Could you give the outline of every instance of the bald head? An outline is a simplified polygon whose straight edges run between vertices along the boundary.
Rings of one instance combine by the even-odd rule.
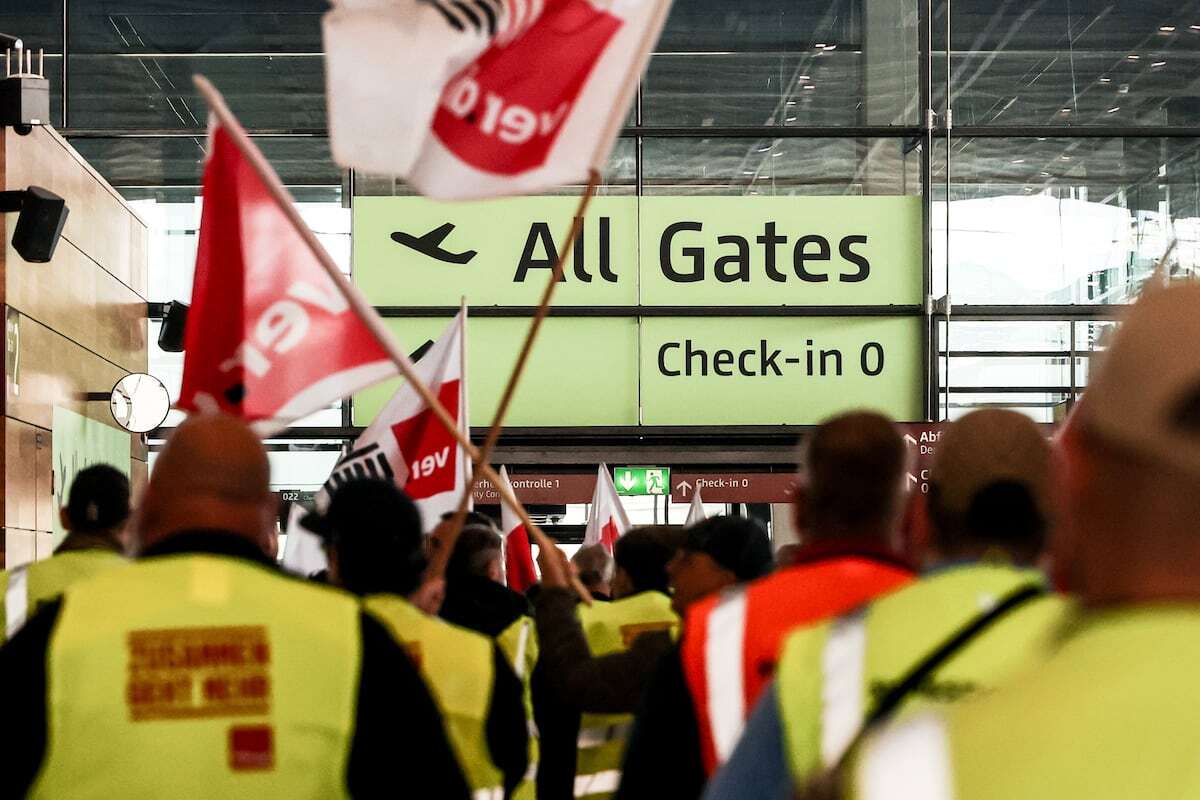
[[[1200,439],[1200,362],[1187,344],[1200,335],[1200,285],[1190,282],[1150,289],[1122,316],[1122,323],[1100,363],[1059,451],[1064,461],[1064,524],[1055,544],[1055,556],[1084,601],[1095,604],[1200,600]]]
[[[141,549],[178,533],[201,530],[219,530],[251,540],[266,552],[270,553],[275,507],[269,488],[269,465],[265,451],[258,439],[243,422],[232,417],[214,414],[189,417],[177,428],[156,460],[144,497],[137,524],[137,535]]]
[[[807,538],[866,537],[889,541],[897,528],[903,508],[906,450],[898,429],[883,416],[868,412],[855,412],[832,418],[818,427],[809,438],[802,451],[802,463],[796,496],[798,525]]]

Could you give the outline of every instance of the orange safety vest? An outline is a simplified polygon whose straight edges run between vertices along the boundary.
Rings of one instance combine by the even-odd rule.
[[[774,673],[785,636],[794,628],[845,613],[885,593],[909,583],[914,578],[912,570],[880,557],[856,554],[836,556],[788,567],[764,578],[698,602],[688,609],[681,648],[683,669],[696,712],[705,769],[710,775],[728,759],[741,735],[746,718]]]

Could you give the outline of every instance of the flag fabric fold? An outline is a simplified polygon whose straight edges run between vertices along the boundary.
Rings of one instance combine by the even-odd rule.
[[[334,468],[317,501],[319,507],[324,505],[334,488],[354,478],[373,477],[393,480],[418,505],[427,531],[435,527],[443,513],[455,510],[464,491],[470,491],[471,465],[469,456],[410,384],[404,383],[372,423],[368,426]],[[432,390],[465,434],[469,429],[466,389],[465,360],[466,312],[464,308],[415,367],[417,376]]]
[[[602,544],[610,554],[614,551],[616,541],[630,529],[629,520],[617,494],[610,472],[605,464],[601,464],[598,469],[596,486],[593,495],[590,515],[585,532],[583,545]]]
[[[505,504],[501,504],[501,519],[504,538],[504,553],[507,585],[512,590],[523,594],[538,582],[538,576],[535,568],[528,531],[517,515]],[[502,466],[499,472],[500,478],[512,490],[506,467]]]
[[[322,538],[301,525],[300,520],[309,512],[302,504],[293,502],[289,509],[286,531],[287,537],[281,561],[282,567],[293,574],[303,577],[308,577],[329,568]]]
[[[214,122],[203,180],[203,204],[191,305],[187,320],[182,387],[177,407],[189,411],[219,411],[246,419],[260,435],[267,436],[343,397],[397,374],[394,362],[327,273],[249,161],[242,154],[230,131]]]
[[[371,173],[402,176],[422,194],[443,199],[466,199],[529,193],[568,183],[583,183],[591,170],[602,168],[625,118],[639,80],[670,8],[670,0],[475,0],[471,4],[449,0],[338,0],[322,20],[331,148],[338,164]]]
[[[685,527],[690,527],[707,519],[707,514],[704,507],[698,484],[695,488],[689,509],[688,515],[684,523]]]

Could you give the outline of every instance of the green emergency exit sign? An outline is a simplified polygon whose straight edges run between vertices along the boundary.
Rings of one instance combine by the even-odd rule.
[[[625,496],[666,495],[670,494],[670,469],[657,467],[623,467],[614,469],[614,482],[618,495]]]

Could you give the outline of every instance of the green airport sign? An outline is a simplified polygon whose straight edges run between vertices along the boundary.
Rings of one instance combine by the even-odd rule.
[[[670,494],[670,469],[661,467],[615,467],[612,475],[618,496],[665,496]]]

